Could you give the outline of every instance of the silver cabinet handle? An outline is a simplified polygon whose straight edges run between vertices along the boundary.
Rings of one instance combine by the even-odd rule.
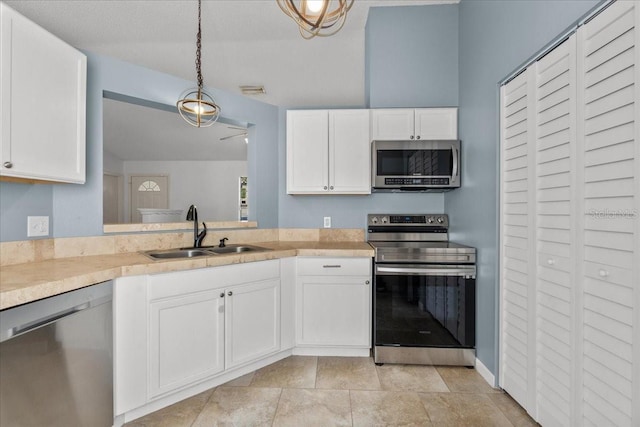
[[[219,296],[221,297],[219,298],[224,298],[225,297],[225,293],[223,292],[221,292]]]
[[[341,265],[323,265],[323,268],[341,268]]]
[[[4,162],[3,166],[8,169],[12,168],[13,165],[12,162],[8,161],[6,162]]]
[[[419,139],[417,140],[421,139],[421,136],[417,136],[416,139]]]
[[[334,186],[330,186],[330,190],[333,190],[334,188]]]
[[[234,295],[233,294],[232,290],[231,292],[230,290],[227,295],[230,296]]]
[[[329,188],[326,186],[324,186],[323,189],[326,190]]]
[[[411,135],[410,138],[412,141],[414,139],[414,135]]]
[[[370,283],[370,281],[368,280],[364,282],[366,283],[364,284],[369,285]]]

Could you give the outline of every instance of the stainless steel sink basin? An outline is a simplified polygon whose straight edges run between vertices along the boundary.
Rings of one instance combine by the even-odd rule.
[[[203,256],[211,256],[215,254],[207,250],[192,248],[183,248],[179,249],[158,250],[142,252],[152,259],[170,259],[191,258]]]
[[[205,256],[212,256],[222,254],[235,254],[249,252],[269,251],[271,249],[250,245],[231,244],[224,247],[209,246],[200,248],[181,248],[162,250],[154,250],[142,252],[145,255],[154,260],[167,259],[174,259],[191,258]]]
[[[248,252],[267,251],[271,249],[269,249],[257,246],[249,245],[239,245],[231,244],[224,247],[216,247],[207,250],[209,251],[218,254],[241,253]]]

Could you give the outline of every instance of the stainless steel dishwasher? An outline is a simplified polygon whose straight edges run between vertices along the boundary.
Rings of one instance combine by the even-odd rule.
[[[112,281],[99,284],[2,311],[0,311],[0,426],[86,426],[97,427],[113,425],[113,356],[112,323]]]

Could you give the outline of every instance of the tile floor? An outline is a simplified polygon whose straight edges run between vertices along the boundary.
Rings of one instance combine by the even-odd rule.
[[[174,427],[191,426],[320,426],[474,426],[536,426],[536,424],[510,396],[489,386],[475,370],[461,367],[445,367],[398,365],[375,366],[371,358],[319,357],[293,356],[129,423],[127,427],[158,426]]]

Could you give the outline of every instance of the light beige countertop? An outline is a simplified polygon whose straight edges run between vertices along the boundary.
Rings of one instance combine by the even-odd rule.
[[[2,266],[0,273],[0,310],[56,295],[119,277],[177,271],[298,256],[363,257],[373,257],[374,251],[366,242],[358,241],[273,241],[271,242],[254,242],[250,244],[271,249],[270,251],[235,254],[213,255],[187,259],[153,260],[138,252],[78,256],[37,261]]]

